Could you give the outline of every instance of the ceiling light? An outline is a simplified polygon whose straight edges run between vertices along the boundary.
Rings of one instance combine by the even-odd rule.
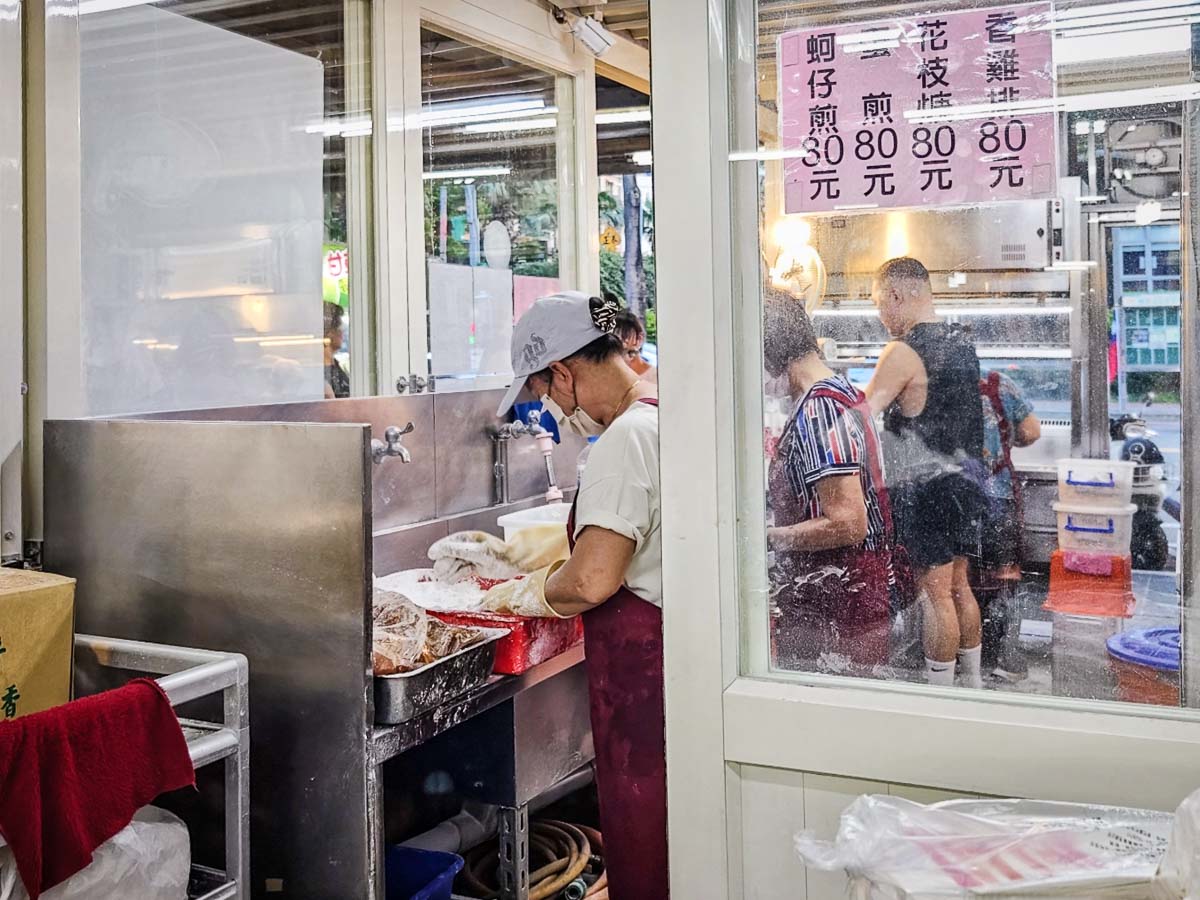
[[[557,119],[552,117],[541,117],[543,118],[519,119],[496,122],[473,122],[463,126],[463,131],[470,133],[492,133],[522,131],[551,130],[557,128]]]
[[[494,167],[484,167],[469,169],[430,171],[423,172],[422,176],[423,180],[456,179],[495,176],[505,176],[511,173],[511,168],[504,166],[496,166]]]
[[[612,110],[595,113],[595,120],[596,124],[615,124],[641,122],[651,122],[651,110],[647,108],[632,108],[634,109]]]

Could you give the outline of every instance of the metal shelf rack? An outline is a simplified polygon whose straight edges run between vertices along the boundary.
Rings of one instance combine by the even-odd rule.
[[[248,899],[249,847],[249,748],[248,663],[243,655],[76,634],[75,641],[76,663],[154,675],[174,707],[220,693],[224,705],[220,721],[180,719],[195,769],[229,759],[224,776],[224,802],[225,872],[193,864],[189,888],[190,900],[244,900]]]

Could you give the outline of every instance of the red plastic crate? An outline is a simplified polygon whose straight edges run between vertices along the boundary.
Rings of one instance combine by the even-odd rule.
[[[509,635],[498,642],[494,673],[517,675],[562,653],[581,642],[583,638],[583,627],[581,617],[577,616],[565,619],[553,618],[531,618],[492,613],[469,613],[430,611],[430,614],[449,624],[478,627],[508,629]]]

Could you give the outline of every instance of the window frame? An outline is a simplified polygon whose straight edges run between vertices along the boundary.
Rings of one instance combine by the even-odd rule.
[[[484,8],[459,0],[376,0],[385,7],[383,18],[385,98],[380,107],[389,137],[386,149],[387,180],[386,227],[392,238],[380,256],[389,268],[387,278],[393,289],[380,298],[388,313],[381,316],[381,340],[386,341],[392,376],[429,377],[427,317],[426,258],[423,240],[416,240],[424,226],[420,113],[422,102],[420,32],[423,27],[573,80],[572,159],[558,161],[560,186],[573,179],[572,208],[564,217],[560,206],[560,278],[587,290],[599,290],[598,235],[593,234],[597,192],[594,118],[595,60],[580,47],[572,49],[549,27],[554,23],[548,14],[524,0],[498,0]],[[455,389],[506,388],[508,378],[499,376],[456,382]],[[381,375],[380,384],[386,392],[391,379]]]
[[[755,873],[742,871],[740,772],[747,765],[983,793],[1171,808],[1196,786],[1196,753],[1200,746],[1200,718],[1192,711],[1040,698],[1013,702],[978,694],[814,676],[774,681],[743,675],[738,652],[746,636],[742,600],[762,589],[761,528],[739,529],[739,522],[761,522],[761,469],[746,476],[736,449],[761,445],[761,400],[737,369],[760,367],[757,173],[752,163],[729,164],[729,153],[759,148],[753,110],[755,4],[656,0],[650,11],[656,36],[653,65],[666,74],[698,69],[695,77],[658,79],[653,97],[655,149],[659,159],[673,160],[656,173],[660,339],[662,345],[660,431],[663,466],[664,601],[668,776],[672,889],[682,896],[708,896],[721,883],[732,898],[747,895]],[[1194,290],[1195,261],[1184,238],[1184,286]],[[1196,313],[1185,308],[1184,341],[1195,347]],[[1155,783],[1113,775],[1153,770]],[[1188,120],[1193,141],[1200,125],[1194,108]],[[711,352],[714,365],[697,367],[694,360]],[[752,102],[731,103],[738,90]],[[732,487],[758,483],[757,493]]]

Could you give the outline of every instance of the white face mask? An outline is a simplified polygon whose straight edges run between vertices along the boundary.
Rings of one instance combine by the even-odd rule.
[[[544,410],[550,412],[561,430],[584,438],[601,435],[605,431],[604,426],[594,420],[582,407],[577,405],[575,412],[568,417],[561,407],[547,394],[543,394],[540,399]]]

